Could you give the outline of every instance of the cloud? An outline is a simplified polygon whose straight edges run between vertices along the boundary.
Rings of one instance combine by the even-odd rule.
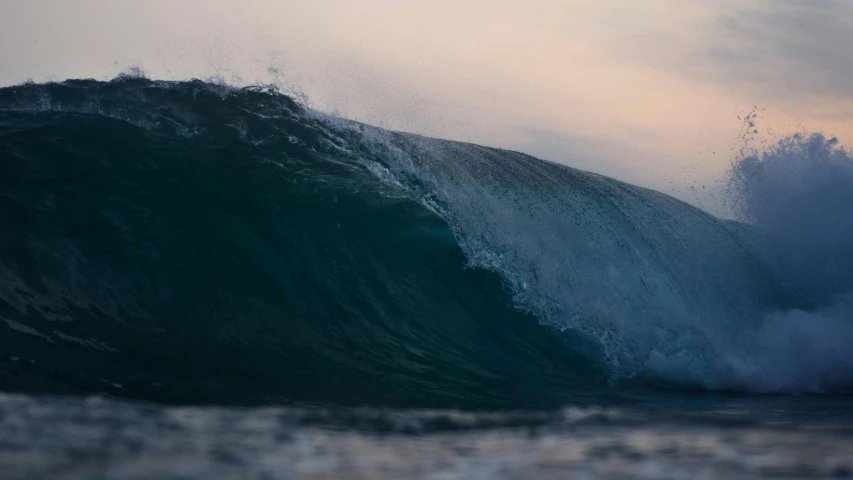
[[[742,11],[720,18],[716,23],[717,42],[704,52],[699,51],[697,57],[705,59],[731,80],[745,79],[760,79],[772,86],[776,94],[853,97],[853,2],[833,0],[812,0],[806,1],[778,0],[761,8]]]
[[[690,32],[651,32],[632,38],[623,44],[635,60],[671,71],[695,80],[723,85],[732,90],[747,92],[751,98],[801,104],[819,98],[853,101],[853,2],[847,0],[763,0],[758,2],[728,3],[720,1],[712,17],[697,23],[698,28]]]

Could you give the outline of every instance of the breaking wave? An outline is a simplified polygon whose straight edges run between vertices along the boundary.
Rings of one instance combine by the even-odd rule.
[[[848,153],[821,135],[788,137],[772,151],[739,159],[732,169],[732,195],[747,224],[722,220],[660,193],[510,151],[392,132],[310,111],[271,88],[240,89],[200,82],[165,82],[122,76],[110,82],[77,80],[41,85],[30,84],[0,89],[0,390],[47,393],[97,393],[174,403],[316,403],[443,407],[541,407],[594,398],[611,400],[674,385],[770,392],[845,392],[853,385],[851,302],[853,164]]]

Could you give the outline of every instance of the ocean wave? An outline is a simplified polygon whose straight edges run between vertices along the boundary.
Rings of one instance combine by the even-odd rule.
[[[789,258],[776,230],[753,218],[754,227],[718,219],[663,194],[513,152],[387,131],[310,111],[276,90],[122,77],[107,83],[85,80],[4,88],[0,99],[0,389],[47,393],[98,393],[171,403],[314,403],[479,408],[556,406],[592,398],[613,400],[656,388],[660,379],[711,388],[775,391],[833,391],[851,386],[853,375],[848,369],[821,376],[830,360],[798,363],[796,374],[779,381],[765,381],[787,366],[772,359],[788,351],[775,325],[794,331],[807,323],[790,312],[821,312],[823,285],[811,282],[809,294],[779,259]],[[777,349],[764,363],[752,361],[753,375],[732,376],[732,365],[764,344]],[[838,325],[834,340],[848,339],[849,317],[829,308]]]

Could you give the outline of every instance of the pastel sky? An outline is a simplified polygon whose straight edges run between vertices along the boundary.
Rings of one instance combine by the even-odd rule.
[[[743,122],[737,118],[759,107],[758,143],[797,131],[820,131],[837,137],[843,145],[853,146],[853,0],[517,0],[202,0],[0,0],[0,85],[78,77],[107,79],[134,65],[154,79],[214,78],[233,84],[276,83],[288,91],[304,94],[312,107],[389,128],[519,150],[544,158],[662,190],[715,211],[714,194],[742,140]]]

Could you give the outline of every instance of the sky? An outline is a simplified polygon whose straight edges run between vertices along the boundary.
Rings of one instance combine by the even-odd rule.
[[[853,0],[835,0],[381,0],[0,0],[0,85],[82,78],[109,79],[135,65],[153,79],[208,79],[236,85],[272,83],[303,98],[313,108],[388,128],[516,150],[669,193],[725,216],[716,196],[733,158],[744,143],[744,116],[757,109],[757,132],[747,136],[759,145],[798,131],[818,131],[838,138],[842,145],[853,147]]]

